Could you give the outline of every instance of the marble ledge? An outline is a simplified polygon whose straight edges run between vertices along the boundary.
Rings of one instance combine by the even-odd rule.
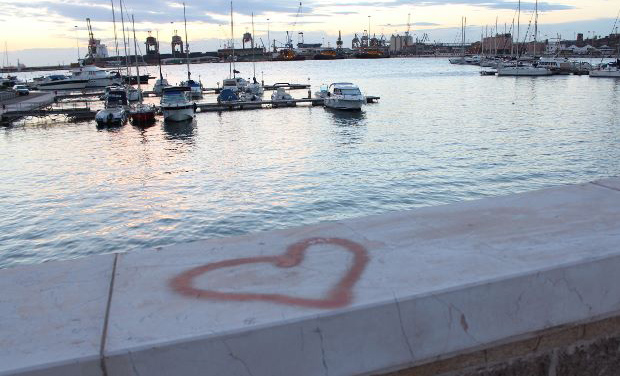
[[[113,266],[112,255],[0,271],[0,286],[11,295],[0,299],[0,313],[8,317],[9,337],[0,338],[0,374],[75,375],[156,375],[362,375],[396,370],[566,324],[591,320],[620,313],[620,190],[620,179],[607,179],[591,183],[553,188],[526,193],[223,239],[216,239],[118,255],[110,306],[106,306]],[[61,361],[62,372],[36,373],[55,361]],[[107,333],[103,350],[101,334],[108,308]]]

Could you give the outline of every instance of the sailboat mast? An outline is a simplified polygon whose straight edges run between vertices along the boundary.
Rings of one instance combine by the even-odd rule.
[[[114,0],[110,0],[112,9],[113,21],[114,34],[115,42],[115,46],[117,61],[117,66],[119,74],[120,74],[120,62],[119,58],[120,58],[119,54],[119,50],[117,37],[117,33],[115,17]]]
[[[537,44],[538,26],[538,0],[536,0],[535,3],[535,22],[534,41],[534,57],[536,57],[537,48]]]
[[[140,103],[142,103],[141,87],[140,82],[140,78],[139,67],[137,51],[137,43],[135,31],[135,25],[133,13],[131,17],[132,24],[134,43],[134,50],[136,69],[137,83]]]
[[[163,77],[161,61],[160,41],[159,39],[158,30],[156,31],[157,41],[158,60],[158,61],[160,77],[160,82],[163,82]]]
[[[187,30],[186,11],[185,4],[184,2],[183,5],[184,21],[185,37],[186,57],[188,81],[191,79],[190,65],[189,60],[189,43],[188,39]]]
[[[231,66],[229,67],[229,71],[231,67],[232,69],[232,75],[230,75],[234,78],[236,77],[235,62],[235,57],[234,36],[234,32],[233,11],[233,3],[232,1],[230,2],[231,8],[231,39],[232,59]]]
[[[518,3],[518,8],[517,27],[517,58],[521,56],[520,55],[521,51],[519,47],[520,39],[520,20],[521,4],[521,0],[519,0]]]
[[[254,41],[255,35],[254,22],[253,11],[252,14],[252,37],[251,42],[253,61],[253,76],[255,82],[256,80],[256,66],[255,47]]]
[[[127,44],[125,32],[124,18],[123,5],[122,0],[119,0],[119,2],[121,10],[121,19],[122,23],[123,39],[124,48],[125,56],[125,62],[127,74],[127,77],[130,81],[129,61],[128,59]],[[131,83],[131,81],[128,82]]]

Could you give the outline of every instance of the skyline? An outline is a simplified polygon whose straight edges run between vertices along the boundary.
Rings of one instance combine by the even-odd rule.
[[[497,19],[499,32],[510,29],[517,7],[517,1],[453,0],[447,2],[415,0],[411,1],[391,0],[375,3],[365,1],[343,0],[335,4],[319,0],[302,2],[301,14],[297,17],[299,2],[279,0],[267,2],[248,0],[234,5],[235,39],[238,44],[244,32],[252,32],[251,15],[253,11],[257,44],[270,45],[275,38],[278,42],[285,42],[287,30],[293,32],[296,43],[298,32],[303,31],[306,42],[322,42],[334,46],[338,31],[342,31],[345,47],[350,45],[350,40],[354,33],[361,33],[369,27],[371,34],[382,35],[403,34],[407,29],[407,17],[411,13],[411,33],[415,38],[427,34],[430,41],[454,42],[459,40],[461,17],[468,17],[467,41],[479,40],[485,26],[492,33]],[[86,3],[80,0],[2,0],[0,33],[10,55],[9,63],[15,64],[18,59],[28,65],[61,63],[77,59],[77,44],[85,52],[88,39],[85,18],[91,19],[95,36],[108,46],[111,55],[115,55],[112,14],[109,0],[97,0]],[[539,39],[555,38],[558,34],[569,40],[581,31],[586,38],[593,35],[606,35],[611,32],[618,12],[618,5],[606,0],[539,1]],[[217,50],[230,38],[230,2],[226,0],[204,1],[186,0],[190,50],[195,51]],[[127,12],[135,16],[137,37],[143,50],[148,31],[159,34],[162,52],[170,51],[169,43],[175,28],[185,40],[183,29],[183,11],[181,2],[137,0],[128,0],[124,2]],[[522,37],[531,19],[535,2],[523,0],[521,19]],[[120,19],[119,1],[115,0],[116,19]],[[117,33],[121,32],[120,22],[117,22]],[[272,41],[266,42],[268,31]],[[23,28],[24,22],[28,22],[28,28]]]

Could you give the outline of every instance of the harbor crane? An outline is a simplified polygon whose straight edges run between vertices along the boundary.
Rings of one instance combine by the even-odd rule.
[[[299,2],[299,7],[296,14],[294,23],[293,24],[292,29],[290,33],[287,31],[287,36],[286,47],[290,49],[293,49],[292,37],[298,21],[300,15],[302,11],[302,2]]]

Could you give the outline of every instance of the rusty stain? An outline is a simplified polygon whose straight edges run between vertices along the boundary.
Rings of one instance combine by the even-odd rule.
[[[467,322],[466,318],[464,314],[461,314],[460,322],[462,327],[465,332],[468,332],[469,326]]]
[[[289,246],[284,254],[277,256],[262,256],[231,259],[212,263],[190,269],[174,277],[170,282],[172,289],[178,293],[190,297],[195,297],[214,300],[231,301],[264,301],[313,308],[331,309],[348,306],[352,300],[352,289],[360,278],[369,260],[366,249],[362,245],[346,239],[336,238],[311,238],[300,241]],[[299,265],[304,259],[306,252],[312,245],[329,244],[338,246],[353,254],[353,262],[351,266],[339,281],[328,292],[322,299],[312,299],[280,294],[258,293],[228,293],[196,288],[193,284],[194,279],[201,275],[215,270],[248,264],[269,263],[280,268],[291,268]]]

